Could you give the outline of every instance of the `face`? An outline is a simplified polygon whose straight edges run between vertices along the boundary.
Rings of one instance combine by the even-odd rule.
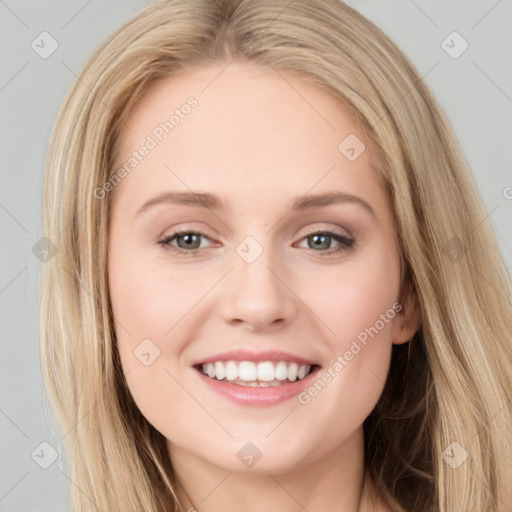
[[[146,419],[167,438],[171,457],[186,456],[231,471],[244,471],[258,458],[253,471],[286,471],[329,454],[346,453],[362,429],[362,424],[377,402],[387,377],[392,344],[407,341],[413,333],[399,302],[400,261],[393,213],[370,156],[370,142],[336,96],[289,73],[246,64],[190,69],[156,84],[127,119],[128,128],[121,138],[119,167],[129,162],[114,189],[109,232],[109,283],[119,353],[131,394]]]

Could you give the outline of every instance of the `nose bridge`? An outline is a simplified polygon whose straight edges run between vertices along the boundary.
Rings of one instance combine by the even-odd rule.
[[[295,310],[294,296],[282,281],[281,267],[275,252],[270,246],[270,237],[265,238],[265,245],[261,243],[252,236],[248,236],[235,248],[234,267],[229,277],[223,310],[224,319],[229,322],[243,322],[249,324],[254,329],[261,329],[267,326],[287,323],[292,317]]]

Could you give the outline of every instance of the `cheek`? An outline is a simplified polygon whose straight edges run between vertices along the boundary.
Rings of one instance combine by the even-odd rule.
[[[389,368],[392,343],[391,337],[393,322],[400,308],[397,302],[400,271],[398,253],[376,247],[374,251],[368,251],[362,255],[316,276],[310,293],[303,292],[307,303],[332,333],[325,338],[330,358],[319,377],[323,381],[303,397],[303,403],[343,403],[345,407],[340,412],[340,421],[351,415],[361,421],[370,413],[382,392]]]
[[[392,321],[379,321],[393,305],[397,299],[399,291],[399,279],[400,271],[398,254],[379,244],[375,244],[375,248],[352,256],[340,265],[326,269],[315,276],[314,286],[309,288],[312,292],[307,295],[310,303],[315,305],[314,311],[318,311],[319,316],[333,330],[333,347],[341,350],[353,339],[376,324],[381,338],[390,337]]]
[[[183,398],[180,387],[171,375],[182,381],[180,363],[181,355],[198,327],[194,317],[202,310],[197,306],[205,304],[200,300],[219,278],[213,271],[197,271],[182,265],[169,265],[164,255],[155,257],[154,251],[141,250],[133,247],[126,250],[117,250],[112,252],[109,264],[109,275],[110,293],[119,355],[123,369],[127,376],[127,382],[132,395],[142,412],[149,418],[161,418],[163,413],[158,407],[166,400],[178,401]]]
[[[157,347],[150,351],[154,357],[162,346],[163,333],[169,330],[172,325],[172,313],[175,305],[171,303],[172,295],[152,267],[146,264],[142,252],[128,243],[127,238],[117,238],[115,233],[110,241],[109,256],[109,290],[119,354],[125,371],[139,368],[141,362],[136,359],[137,348],[146,340],[150,340]],[[146,341],[146,348],[151,349],[152,345]]]
[[[109,276],[110,294],[114,316],[116,321],[137,337],[143,336],[163,341],[166,335],[186,312],[200,299],[200,292],[204,291],[205,283],[201,284],[194,273],[188,271],[175,268],[171,271],[169,266],[148,257],[147,252],[142,250],[132,249],[127,257],[120,257],[119,253],[113,253],[109,265]],[[122,328],[116,328],[120,336],[124,336]]]
[[[295,403],[296,415],[305,426],[305,433],[316,448],[338,442],[361,424],[374,407],[382,391],[388,370],[391,347],[391,321],[377,324],[383,314],[390,310],[398,294],[399,274],[399,256],[381,245],[333,265],[315,264],[313,271],[298,271],[287,281],[295,283],[288,300],[297,301],[295,294],[305,302],[298,301],[300,319],[296,326],[309,325],[311,333],[318,332],[318,338],[313,342],[323,345],[323,352],[330,358],[324,362],[327,366],[340,356],[343,362],[333,369],[330,383],[309,398],[308,405]],[[197,332],[198,325],[210,314],[215,318],[221,298],[203,297],[224,272],[217,267],[166,264],[164,257],[153,258],[134,248],[122,249],[112,253],[109,265],[110,291],[119,351],[124,371],[131,370],[126,379],[132,395],[141,411],[157,429],[169,438],[179,435],[188,436],[192,427],[189,420],[177,424],[173,413],[174,407],[162,407],[163,403],[191,408],[190,398],[170,375],[182,380],[179,367],[179,356]],[[135,358],[134,351],[146,337],[152,340],[162,351],[148,368]],[[315,424],[324,424],[329,427],[314,434],[306,423],[315,417]],[[204,411],[198,409],[192,417],[203,418]],[[289,437],[297,436],[297,432],[292,429]],[[365,344],[360,338],[366,333]],[[333,403],[342,405],[333,409]]]
[[[111,254],[109,262],[109,276],[110,296],[115,324],[117,347],[129,390],[140,411],[159,431],[164,432],[175,420],[173,408],[166,406],[170,403],[180,404],[183,399],[183,390],[177,383],[173,376],[181,380],[176,368],[176,359],[180,354],[184,341],[179,338],[180,320],[197,300],[190,282],[185,273],[165,274],[165,269],[149,261],[145,253],[135,248],[123,248],[120,243]]]

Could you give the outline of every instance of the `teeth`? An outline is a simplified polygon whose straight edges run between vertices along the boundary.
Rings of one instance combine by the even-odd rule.
[[[288,368],[288,377],[292,382],[296,380],[297,378],[298,369],[298,365],[295,363],[291,363]]]
[[[261,362],[257,364],[251,361],[245,361],[237,362],[232,361],[219,361],[202,365],[202,373],[217,380],[226,380],[240,385],[264,387],[280,385],[286,381],[292,382],[304,379],[310,372],[312,366],[307,364],[299,366],[296,362],[289,363],[284,361],[280,361],[276,363],[268,361]]]
[[[270,362],[260,362],[257,367],[257,380],[262,381],[268,382],[269,381],[275,380],[275,372],[274,365]]]
[[[228,361],[225,366],[226,370],[226,379],[229,380],[236,380],[238,377],[238,368],[237,364],[233,361]]]
[[[255,363],[250,361],[243,361],[239,364],[238,371],[239,375],[238,376],[239,379],[245,381],[253,381],[257,380],[257,368]],[[220,363],[215,363],[218,364]]]
[[[288,378],[288,367],[286,362],[279,361],[277,364],[275,372],[275,376],[277,380],[284,380]]]
[[[215,365],[215,375],[217,379],[221,380],[225,378],[226,374],[226,372],[223,364],[219,362],[216,362]]]

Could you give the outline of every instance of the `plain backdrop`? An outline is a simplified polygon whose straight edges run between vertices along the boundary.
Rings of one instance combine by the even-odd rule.
[[[59,104],[87,57],[104,38],[146,3],[141,0],[45,0],[0,0],[0,109],[1,172],[0,193],[1,258],[0,273],[1,349],[0,370],[0,512],[52,512],[69,511],[69,478],[62,437],[49,410],[41,380],[37,325],[39,260],[33,252],[34,245],[41,239],[40,216],[40,197],[43,161],[49,135]],[[508,267],[512,269],[512,65],[512,2],[505,0],[346,0],[353,6],[383,29],[411,59],[445,111],[466,154]],[[53,45],[58,45],[51,55],[44,55]]]

